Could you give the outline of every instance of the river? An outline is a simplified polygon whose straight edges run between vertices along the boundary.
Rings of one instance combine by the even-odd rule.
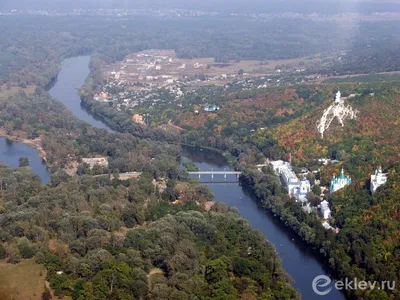
[[[312,288],[312,282],[315,277],[319,275],[331,275],[322,262],[315,258],[315,254],[305,246],[295,233],[286,228],[279,220],[263,209],[259,207],[254,196],[241,187],[238,183],[234,184],[230,183],[208,183],[212,180],[210,175],[202,175],[200,180],[215,194],[215,200],[237,208],[245,219],[249,220],[252,227],[263,232],[266,238],[274,245],[282,260],[284,269],[295,280],[294,287],[300,291],[302,295],[302,299],[310,300],[315,299],[338,300],[347,298],[342,293],[334,289],[327,295],[322,297],[315,294]],[[218,153],[204,149],[184,147],[182,154],[182,161],[192,161],[201,171],[217,171],[232,170],[228,165],[224,157]],[[227,175],[227,182],[232,182],[236,180],[236,175]],[[214,181],[225,181],[222,175],[215,175]]]
[[[205,184],[213,191],[216,200],[238,208],[243,217],[247,219],[255,229],[262,231],[270,242],[275,245],[277,251],[282,259],[285,270],[295,281],[294,286],[302,293],[302,298],[307,300],[320,299],[312,290],[312,282],[315,276],[325,274],[329,276],[329,272],[323,267],[324,264],[316,259],[314,253],[306,248],[296,235],[283,226],[277,219],[258,206],[253,196],[248,193],[237,184],[211,184]],[[76,117],[98,128],[109,129],[106,125],[91,116],[81,105],[81,101],[77,89],[83,85],[89,73],[88,65],[90,60],[89,55],[65,60],[62,65],[62,69],[54,85],[49,92],[54,97],[66,105]],[[13,167],[17,167],[19,157],[26,156],[31,160],[31,165],[34,172],[41,175],[43,182],[48,181],[48,173],[44,175],[45,166],[38,162],[40,158],[36,150],[24,144],[16,143],[9,145],[3,145],[5,139],[0,139],[0,160],[7,159]],[[181,159],[191,161],[202,170],[230,170],[223,156],[215,152],[184,147]],[[335,300],[345,299],[343,294],[334,289],[330,293],[321,299]],[[201,181],[210,181],[211,178],[203,176]],[[235,181],[237,177],[233,176],[226,181]]]
[[[61,66],[62,68],[49,92],[50,95],[61,102],[79,119],[85,121],[96,128],[105,129],[112,131],[108,126],[98,119],[93,116],[81,105],[81,101],[78,89],[83,86],[90,72],[89,66],[90,60],[90,56],[78,56],[80,57],[68,58],[63,61]]]
[[[0,140],[0,162],[4,163],[8,166],[12,168],[19,168],[19,158],[24,157],[29,158],[29,164],[33,172],[39,176],[40,176],[42,184],[47,184],[50,180],[50,174],[47,169],[46,165],[40,156],[38,151],[34,148],[30,146],[23,143],[10,141],[3,137]]]

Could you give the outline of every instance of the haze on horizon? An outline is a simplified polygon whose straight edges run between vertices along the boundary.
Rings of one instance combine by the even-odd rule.
[[[326,14],[345,13],[399,12],[400,12],[400,0],[384,0],[380,1],[374,0],[246,0],[146,0],[2,0],[0,4],[0,9],[38,9],[58,9],[63,10],[80,8],[84,9],[117,8],[121,8],[132,9],[136,8],[153,9],[167,9],[171,8],[229,12],[244,12],[249,13],[253,12],[268,13],[296,12],[301,13],[313,13],[313,12]]]

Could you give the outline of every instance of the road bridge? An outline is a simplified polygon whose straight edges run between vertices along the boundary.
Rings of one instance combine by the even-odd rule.
[[[195,171],[193,172],[187,172],[191,175],[241,175],[242,173],[243,172],[233,171]]]
[[[189,175],[198,175],[198,178],[201,179],[201,176],[204,175],[211,175],[211,182],[214,182],[214,176],[217,175],[221,175],[224,177],[224,181],[222,182],[227,182],[227,176],[230,175],[235,175],[237,180],[239,179],[239,177],[242,173],[243,172],[235,171],[213,171],[215,170],[207,171],[199,171],[201,170],[197,171],[188,172]]]

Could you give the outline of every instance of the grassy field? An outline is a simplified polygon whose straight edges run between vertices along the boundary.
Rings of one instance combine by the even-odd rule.
[[[24,260],[20,263],[15,265],[0,262],[0,300],[40,300],[43,292],[45,284],[46,270],[43,265],[36,264],[33,258],[28,260]]]

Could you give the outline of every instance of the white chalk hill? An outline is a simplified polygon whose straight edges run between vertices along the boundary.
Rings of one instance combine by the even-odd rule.
[[[336,95],[336,98],[333,104],[326,109],[317,125],[317,129],[323,139],[324,133],[328,130],[331,124],[335,118],[338,120],[342,127],[344,127],[344,122],[348,119],[356,119],[358,111],[354,109],[349,105],[345,105],[345,100],[341,96],[340,90]]]

